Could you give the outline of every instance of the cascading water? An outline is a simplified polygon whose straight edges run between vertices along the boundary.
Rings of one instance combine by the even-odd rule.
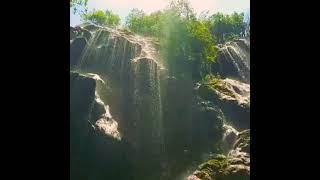
[[[132,161],[133,167],[127,168],[133,171],[133,178],[118,178],[125,180],[131,179],[148,180],[170,180],[174,179],[181,180],[181,178],[176,176],[188,168],[197,166],[201,159],[206,154],[214,153],[213,146],[215,142],[222,139],[225,153],[237,153],[232,150],[239,132],[221,116],[223,107],[215,101],[208,102],[196,99],[192,89],[192,82],[177,80],[173,78],[168,78],[158,51],[152,39],[139,36],[134,34],[111,29],[104,27],[90,29],[92,36],[87,40],[78,62],[72,69],[88,76],[96,82],[94,101],[90,107],[93,111],[90,123],[95,130],[91,135],[89,147],[94,149],[92,154],[96,154],[95,159],[91,161],[94,169],[88,170],[93,177],[99,177],[95,173],[108,171],[108,168],[115,167],[113,163],[109,166],[104,165],[109,162],[120,162],[122,168],[122,151]],[[235,68],[235,76],[245,82],[251,81],[246,71],[250,71],[250,56],[247,51],[246,47],[250,46],[249,42],[241,41],[225,45],[220,51],[223,57],[228,60],[218,62],[223,70],[225,63],[229,63],[229,67]],[[250,87],[245,84],[240,84],[228,78],[224,80],[231,85],[226,87],[234,96],[222,93],[223,101],[228,102],[238,100],[244,104],[249,100],[248,95]],[[114,154],[118,154],[119,159],[108,161]],[[113,168],[118,172],[114,172],[115,175],[123,173],[123,169]],[[107,149],[110,154],[105,153]],[[224,74],[229,77],[229,73]],[[97,179],[107,179],[102,177]]]
[[[96,102],[102,106],[104,110],[105,113],[104,113],[96,120],[94,128],[97,128],[104,133],[118,140],[121,140],[121,135],[118,129],[118,123],[113,119],[109,109],[109,106],[104,103],[100,98],[99,94],[98,93],[96,89],[95,94],[95,98]]]
[[[140,177],[144,176],[153,179],[160,179],[158,172],[161,167],[161,158],[164,151],[162,120],[162,109],[160,87],[160,73],[162,66],[156,50],[151,40],[140,36],[125,33],[107,28],[98,28],[93,34],[93,36],[83,51],[80,58],[80,62],[77,67],[77,71],[85,73],[102,82],[106,79],[110,80],[107,85],[112,86],[113,92],[120,95],[113,101],[104,97],[99,98],[102,95],[96,92],[96,101],[103,105],[106,113],[94,124],[108,134],[119,140],[126,138],[136,150],[137,171],[140,171]],[[110,111],[118,111],[120,115],[116,117],[117,121],[112,119]],[[107,99],[108,105],[104,104],[101,99]],[[144,159],[147,163],[141,163],[140,159]],[[119,103],[117,109],[115,103]],[[118,123],[120,132],[117,129]],[[146,172],[151,173],[146,176]]]
[[[222,149],[224,152],[225,153],[229,153],[229,152],[233,147],[236,141],[237,137],[239,134],[239,132],[234,128],[230,125],[229,125],[224,122],[223,127],[224,131],[222,141]]]
[[[141,140],[145,138],[145,136],[151,135],[153,143],[149,145],[161,145],[158,149],[160,154],[162,147],[163,143],[162,130],[162,110],[160,90],[160,86],[159,73],[157,65],[152,59],[144,58],[140,59],[136,59],[133,64],[133,74],[136,75],[132,77],[133,87],[133,103],[136,109],[134,113],[132,113],[135,117],[134,121],[137,123],[138,131],[142,137],[141,136]],[[145,135],[144,131],[148,132]],[[146,146],[142,146],[143,149]],[[149,124],[148,121],[152,123]],[[148,127],[148,123],[150,126]]]
[[[225,78],[229,77],[237,79],[246,83],[250,83],[250,41],[247,39],[238,39],[240,40],[235,40],[224,44],[219,46],[217,62],[213,67],[214,71],[218,72],[221,76]]]

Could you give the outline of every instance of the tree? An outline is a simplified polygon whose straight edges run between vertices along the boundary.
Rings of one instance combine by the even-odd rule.
[[[72,8],[74,15],[75,13],[82,14],[87,12],[87,6],[88,0],[70,0],[70,8]]]
[[[170,9],[176,12],[179,17],[184,18],[188,20],[196,18],[195,17],[195,13],[193,12],[193,8],[191,6],[189,1],[187,0],[173,0],[170,2],[169,9]]]
[[[136,33],[157,38],[160,42],[160,52],[165,60],[170,74],[177,77],[184,78],[198,78],[207,72],[208,64],[214,62],[216,55],[215,43],[210,31],[210,27],[207,21],[198,21],[188,1],[184,0],[174,0],[170,4],[166,9],[149,14],[144,13],[142,10],[136,9],[131,10],[126,19],[126,28]]]
[[[91,23],[99,25],[112,27],[116,27],[119,25],[120,21],[120,17],[112,12],[113,11],[108,11],[108,10],[105,12],[101,10],[92,10],[91,12],[85,13],[81,15],[82,19],[82,21]]]
[[[245,32],[245,28],[244,15],[243,13],[236,13],[236,12],[230,15],[225,15],[221,13],[217,13],[212,15],[208,20],[210,23],[210,27],[212,35],[215,37],[218,43],[223,43],[226,41],[230,40],[244,36]]]
[[[126,27],[132,31],[137,33],[141,33],[145,23],[144,22],[145,13],[141,10],[134,8],[136,9],[132,9],[126,18],[126,22],[125,23]]]
[[[112,27],[117,27],[120,23],[120,19],[119,15],[114,14],[112,11],[107,10],[105,13],[106,17],[106,25],[108,25]]]

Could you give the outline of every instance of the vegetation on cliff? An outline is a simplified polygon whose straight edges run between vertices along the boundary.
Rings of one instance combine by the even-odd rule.
[[[239,133],[238,138],[233,148],[227,156],[221,154],[217,154],[206,162],[199,165],[197,170],[191,175],[186,180],[227,180],[225,179],[232,180],[250,180],[250,150],[249,152],[250,146],[250,130],[246,130]],[[242,148],[247,147],[249,148]]]
[[[131,179],[164,180],[185,178],[192,173],[199,164],[203,162],[187,180],[247,179],[250,175],[250,129],[250,90],[250,85],[238,78],[222,72],[240,70],[250,72],[250,68],[243,68],[239,62],[249,59],[242,50],[250,48],[244,43],[228,44],[223,42],[244,36],[243,14],[236,13],[229,15],[219,13],[212,15],[202,13],[198,18],[187,0],[173,0],[166,9],[148,14],[138,9],[133,9],[129,14],[124,25],[119,28],[120,19],[118,15],[110,11],[100,10],[87,11],[87,0],[71,0],[71,5],[82,18],[83,24],[70,28],[70,69],[75,72],[70,72],[70,121],[72,154],[71,163],[72,171],[71,179],[91,179],[95,180],[110,179],[126,180]],[[219,59],[221,52],[229,55]],[[221,46],[226,46],[225,51],[221,51]]]
[[[108,10],[104,12],[105,11],[99,10],[95,10],[95,9],[87,13],[82,14],[81,16],[83,21],[99,25],[104,25],[106,26],[115,28],[116,27],[120,24],[120,19],[119,15],[115,14],[111,11]]]
[[[244,13],[234,13],[230,15],[219,13],[214,14],[202,13],[198,18],[188,0],[172,0],[165,9],[148,14],[141,10],[133,8],[125,20],[123,28],[125,32],[133,32],[142,35],[156,38],[160,43],[160,50],[161,54],[166,61],[166,65],[170,74],[178,78],[198,80],[204,78],[207,74],[211,72],[211,64],[214,63],[217,56],[217,51],[216,44],[242,37],[245,35],[245,30]],[[86,10],[86,5],[88,0],[71,0],[71,7],[76,10],[81,16],[83,22],[88,22],[104,26],[113,27],[117,27],[120,22],[119,16],[108,10],[105,11],[101,10],[83,11],[79,12],[81,8]]]

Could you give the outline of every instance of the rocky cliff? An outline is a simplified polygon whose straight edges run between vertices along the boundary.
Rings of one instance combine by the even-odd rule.
[[[250,83],[250,40],[248,39],[239,39],[227,43],[218,45],[218,53],[216,63],[212,65],[213,72],[219,74],[221,77],[226,78],[230,78],[238,80],[246,83]]]
[[[91,25],[70,28],[70,132],[71,179],[117,179],[162,180],[183,179],[182,174],[191,169],[208,157],[206,154],[219,151],[220,144],[225,144],[226,139],[232,139],[229,132],[232,126],[240,130],[249,128],[249,119],[250,105],[249,96],[250,88],[247,84],[228,78],[222,79],[220,84],[214,86],[203,83],[198,84],[192,81],[178,79],[168,76],[162,62],[157,42],[152,39],[143,37],[127,32]],[[236,139],[228,140],[231,148],[226,148],[225,152],[231,150]],[[235,137],[239,137],[237,132]]]

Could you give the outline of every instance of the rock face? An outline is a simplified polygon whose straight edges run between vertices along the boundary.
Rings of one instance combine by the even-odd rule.
[[[211,142],[218,142],[222,137],[223,128],[223,124],[224,118],[223,113],[220,108],[219,108],[209,101],[204,101],[200,99],[194,108],[193,115],[193,119],[192,123],[193,129],[192,135],[193,133],[193,142],[197,142],[193,144],[194,148],[198,147],[205,148],[211,148],[214,144]]]
[[[211,102],[204,100],[197,96],[193,88],[194,85],[192,81],[186,80],[182,80],[171,77],[166,77],[162,82],[162,89],[165,89],[161,92],[163,107],[163,122],[165,150],[166,179],[172,179],[180,173],[185,170],[185,168],[196,162],[200,161],[204,152],[211,151],[218,141],[221,140],[223,133],[223,115],[221,110]]]
[[[223,111],[226,118],[236,129],[242,130],[250,128],[250,85],[248,84],[242,83],[238,81],[226,78],[228,79],[217,79],[217,82],[210,83],[204,83],[199,86],[198,90],[199,96],[205,99],[215,103],[217,106],[221,107],[222,111]]]
[[[85,169],[85,158],[84,151],[86,150],[87,146],[88,137],[91,127],[89,123],[91,113],[94,100],[95,84],[95,80],[82,76],[77,73],[70,73],[70,168],[71,166],[70,173],[70,178],[75,179],[79,178],[85,175],[85,171],[81,171],[81,173],[78,173],[79,170]]]
[[[78,27],[70,27],[70,40],[74,39],[78,37],[83,37],[87,39],[85,40],[89,40],[92,36],[90,32],[91,31],[89,31],[86,29]]]
[[[243,82],[248,83],[250,83],[250,41],[247,39],[238,39],[240,40],[235,40],[218,46],[217,62],[214,64],[212,68],[214,73],[218,73],[221,77],[225,78],[229,78],[236,79]]]
[[[109,110],[114,116],[116,121],[111,123],[105,120],[98,119],[95,123],[96,130],[108,131],[117,125],[122,140],[128,142],[132,148],[131,157],[138,164],[135,164],[136,179],[149,177],[150,179],[154,179],[159,176],[161,166],[160,162],[163,152],[162,115],[162,109],[160,87],[160,71],[161,66],[155,58],[156,49],[145,39],[135,35],[113,30],[108,28],[96,27],[89,26],[93,36],[88,42],[85,48],[82,50],[81,55],[78,59],[78,64],[76,70],[88,75],[93,73],[97,75],[101,78],[100,82],[107,82],[111,89],[104,92],[100,90],[103,97],[101,97],[108,105]],[[104,111],[99,104],[96,104],[98,111]],[[111,134],[115,135],[119,132],[112,131]],[[142,163],[140,159],[145,159]]]
[[[79,64],[80,58],[83,51],[87,44],[87,40],[83,37],[78,37],[73,40],[72,41],[70,45],[70,68],[73,68]]]
[[[230,119],[237,128],[242,129],[248,128],[248,113],[250,109],[249,98],[246,85],[230,79],[223,79],[224,84],[218,88],[203,84],[195,88],[192,81],[177,79],[168,76],[162,62],[157,45],[149,38],[145,38],[134,34],[88,24],[81,27],[70,28],[70,43],[71,48],[70,61],[71,69],[76,72],[70,72],[70,108],[72,158],[71,163],[71,180],[91,179],[98,180],[102,179],[145,180],[173,180],[190,165],[196,162],[200,162],[204,153],[213,152],[212,148],[218,145],[225,137],[225,122]],[[238,135],[228,134],[226,138],[232,146]],[[247,148],[242,142],[238,141],[243,151]],[[233,172],[235,167],[231,166],[227,172]],[[194,174],[193,178],[200,178]]]
[[[188,180],[192,179],[211,180],[250,180],[250,151],[248,152],[249,147],[250,149],[250,130],[246,130],[239,133],[237,142],[234,146],[234,149],[230,151],[227,156],[221,155],[217,155],[203,164],[199,165],[198,169],[191,175],[186,178]]]
[[[104,108],[104,104],[98,101],[96,95],[96,80],[90,77],[84,76],[71,71],[70,76],[70,168],[70,179],[76,179],[80,180],[91,179],[131,179],[131,173],[130,160],[127,154],[130,150],[130,146],[124,141],[119,141],[119,133],[112,119],[107,120],[104,118],[106,111]],[[119,173],[120,169],[126,170],[127,174]]]

